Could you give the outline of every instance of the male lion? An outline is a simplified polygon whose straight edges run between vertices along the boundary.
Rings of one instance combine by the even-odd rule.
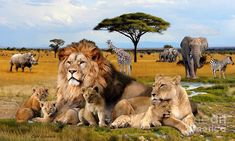
[[[40,87],[41,88],[33,88],[33,93],[31,97],[23,104],[21,106],[17,111],[16,114],[16,121],[19,122],[25,122],[33,118],[33,117],[40,116],[40,112],[41,108],[40,105],[40,101],[45,101],[48,95],[48,90],[49,89]]]
[[[84,88],[82,89],[83,93],[83,96],[86,102],[85,108],[82,108],[79,112],[79,117],[80,123],[77,125],[84,125],[86,121],[87,122],[88,122],[90,126],[94,126],[97,125],[96,117],[95,117],[97,114],[99,122],[99,126],[102,127],[107,126],[105,123],[105,103],[103,98],[100,92],[99,93],[99,89],[96,85],[94,88],[89,87],[88,89]]]
[[[150,96],[152,88],[137,82],[133,79],[117,71],[107,59],[103,56],[98,48],[93,41],[89,41],[84,39],[77,43],[73,43],[62,49],[61,48],[58,54],[59,56],[59,65],[58,76],[57,89],[58,87],[57,96],[57,103],[56,105],[58,112],[56,115],[55,120],[57,120],[64,116],[67,110],[75,108],[83,108],[85,104],[82,96],[80,91],[82,87],[92,87],[98,84],[100,92],[104,95],[105,102],[107,106],[108,114],[109,119],[111,119],[111,110],[118,100],[125,98],[130,98],[142,95]]]
[[[117,128],[128,127],[126,126],[131,127],[145,129],[150,129],[151,126],[155,127],[157,126],[161,126],[161,123],[164,117],[168,117],[170,114],[170,108],[171,104],[169,103],[172,102],[167,100],[165,101],[160,101],[159,99],[155,99],[155,95],[152,95],[151,99],[151,103],[147,110],[147,111],[136,114],[126,115],[122,115],[117,118],[110,126],[113,128]]]

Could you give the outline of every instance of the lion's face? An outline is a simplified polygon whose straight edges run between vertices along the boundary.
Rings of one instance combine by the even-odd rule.
[[[155,81],[155,83],[153,85],[153,89],[151,95],[151,100],[153,104],[157,104],[162,101],[165,100],[170,100],[176,96],[177,94],[177,86],[179,85],[181,78],[180,76],[171,77],[163,76],[159,75],[161,76],[156,76]]]
[[[72,53],[68,58],[65,63],[65,65],[67,76],[68,83],[69,85],[78,86],[82,84],[84,80],[85,75],[89,72],[89,62],[87,58],[81,53]]]
[[[99,92],[98,87],[93,87],[95,88],[90,87],[88,88],[82,88],[82,90],[83,96],[86,102],[89,103],[96,103],[100,100],[101,96]]]
[[[56,112],[56,103],[52,101],[44,101],[46,102],[42,102],[40,103],[41,109],[43,114],[50,117],[54,116]]]
[[[46,88],[33,88],[33,94],[38,100],[39,101],[45,101],[48,95],[48,89]]]

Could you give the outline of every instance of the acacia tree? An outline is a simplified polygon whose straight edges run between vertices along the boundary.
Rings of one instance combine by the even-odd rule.
[[[154,32],[162,34],[163,31],[167,30],[167,29],[170,25],[171,24],[167,22],[161,18],[147,14],[139,12],[138,13],[134,13],[124,14],[120,16],[109,19],[105,19],[99,23],[95,28],[94,26],[94,30],[107,30],[110,32],[117,32],[129,38],[133,42],[134,46],[134,62],[137,62],[137,46],[140,40],[141,36],[149,32],[155,33]]]
[[[50,48],[51,46],[51,48],[54,52],[54,56],[56,59],[56,55],[60,46],[64,45],[65,41],[61,39],[53,39],[49,41],[52,42],[49,46]]]
[[[163,49],[164,47],[164,49],[167,48],[173,48],[173,46],[171,45],[164,45]]]

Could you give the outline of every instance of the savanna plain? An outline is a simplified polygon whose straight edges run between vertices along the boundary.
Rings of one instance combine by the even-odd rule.
[[[20,104],[26,100],[32,93],[32,87],[43,86],[49,88],[49,99],[54,100],[56,97],[56,87],[58,64],[58,60],[51,51],[40,51],[39,65],[34,66],[31,73],[27,67],[23,73],[20,68],[17,73],[13,68],[13,72],[9,72],[10,67],[9,62],[11,55],[20,52],[18,51],[14,51],[0,50],[0,140],[20,140],[24,141],[31,140],[62,140],[95,141],[104,140],[116,141],[129,140],[127,141],[138,140],[144,141],[151,140],[235,140],[235,72],[235,66],[228,65],[226,73],[227,79],[213,78],[209,62],[211,57],[207,56],[207,62],[204,67],[198,70],[197,74],[199,78],[195,80],[190,80],[183,78],[185,77],[184,66],[176,63],[158,62],[158,53],[138,53],[138,63],[132,63],[132,72],[131,76],[135,78],[139,81],[149,85],[153,83],[156,74],[162,74],[172,76],[181,74],[183,82],[189,82],[188,84],[200,83],[213,84],[213,87],[199,87],[194,90],[196,92],[206,92],[207,94],[193,96],[189,98],[198,104],[199,111],[199,115],[196,116],[196,123],[198,127],[198,132],[189,137],[183,137],[177,130],[170,127],[163,126],[149,130],[145,130],[129,128],[121,129],[114,129],[94,127],[81,127],[65,125],[65,126],[55,124],[23,123],[15,123],[14,116],[16,111]],[[103,55],[114,64],[117,69],[119,69],[117,63],[115,55],[108,52],[103,52]],[[221,60],[226,55],[230,55],[235,61],[235,55],[231,54],[221,54],[215,53],[211,54],[213,58]],[[39,51],[30,51],[38,55]]]

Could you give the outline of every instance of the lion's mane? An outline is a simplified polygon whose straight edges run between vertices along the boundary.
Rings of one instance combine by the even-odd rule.
[[[126,85],[128,85],[131,81],[135,80],[131,78],[121,74],[115,70],[115,69],[111,63],[104,57],[99,49],[95,44],[94,42],[84,39],[79,42],[74,42],[66,47],[59,50],[58,57],[59,55],[59,68],[58,73],[57,90],[58,90],[57,94],[57,98],[66,100],[64,101],[69,101],[73,103],[73,101],[80,97],[80,87],[73,87],[68,85],[67,79],[66,77],[65,62],[71,53],[78,52],[83,53],[90,61],[91,65],[91,69],[90,74],[91,72],[92,76],[90,76],[90,86],[95,85],[96,82],[100,86],[102,91],[104,92],[104,96],[106,101],[111,102],[118,100],[120,97]],[[89,74],[86,75],[89,77]]]

